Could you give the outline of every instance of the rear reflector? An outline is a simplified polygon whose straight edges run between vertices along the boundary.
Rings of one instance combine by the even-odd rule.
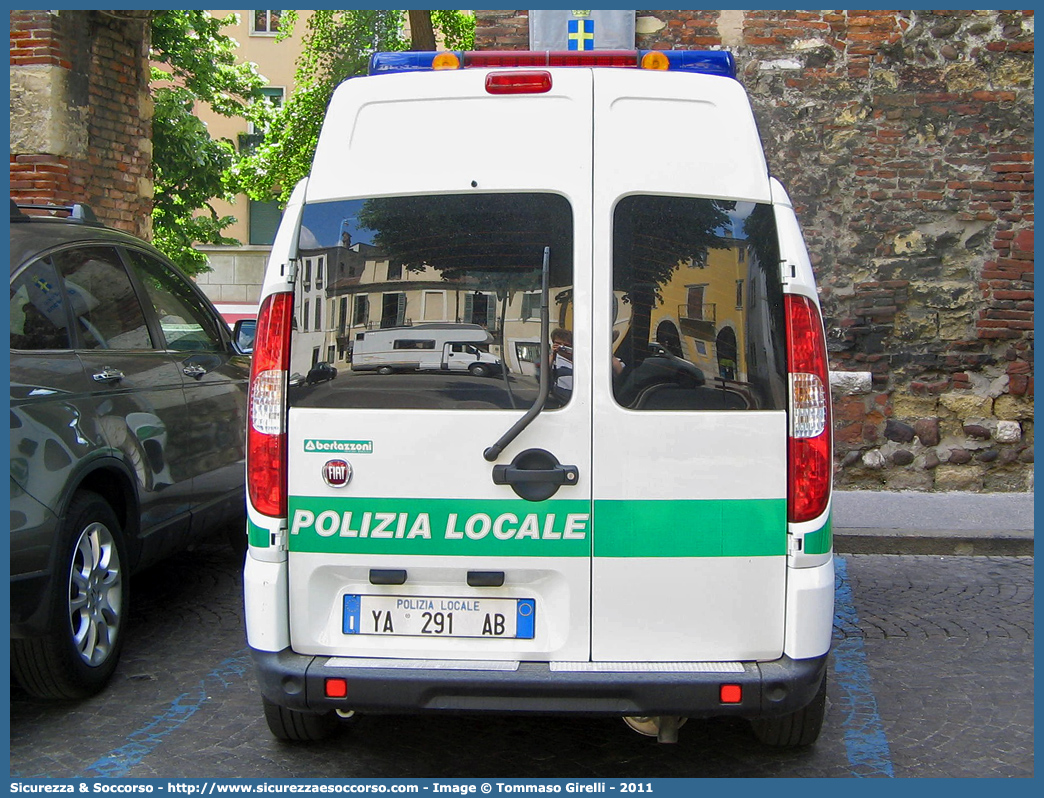
[[[787,356],[790,390],[788,456],[788,517],[792,523],[814,520],[827,509],[832,485],[832,438],[829,381],[825,335],[819,310],[812,298],[788,293],[785,298],[787,330]]]
[[[325,681],[325,696],[329,698],[346,698],[348,691],[347,680],[343,678],[327,678]]]
[[[485,88],[488,93],[500,95],[507,94],[524,94],[545,93],[551,90],[552,82],[550,73],[543,71],[513,71],[509,72],[494,72],[487,75],[485,81]]]
[[[742,702],[742,686],[737,684],[721,684],[719,694],[720,703],[725,704],[737,704]]]

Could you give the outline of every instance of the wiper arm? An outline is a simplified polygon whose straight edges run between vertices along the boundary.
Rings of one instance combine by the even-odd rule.
[[[484,451],[483,456],[489,462],[495,461],[506,447],[544,410],[550,391],[549,305],[549,269],[550,247],[544,247],[541,280],[540,331],[540,356],[539,387],[536,401],[522,417],[495,443]]]

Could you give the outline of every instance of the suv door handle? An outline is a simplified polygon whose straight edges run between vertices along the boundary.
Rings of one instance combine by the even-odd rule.
[[[183,367],[183,373],[187,376],[192,377],[198,380],[207,374],[207,369],[199,365],[194,364]]]
[[[109,367],[104,367],[100,372],[93,374],[93,380],[99,382],[117,382],[123,379],[125,376],[123,372],[117,369]]]

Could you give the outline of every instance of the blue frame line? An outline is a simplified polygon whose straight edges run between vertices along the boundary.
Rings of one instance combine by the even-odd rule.
[[[125,744],[87,766],[81,776],[85,778],[119,778],[127,776],[131,768],[138,764],[170,734],[175,731],[201,708],[207,700],[208,695],[220,689],[226,689],[234,682],[240,681],[249,671],[251,662],[248,652],[244,650],[225,660],[201,679],[197,690],[180,694],[162,714],[155,716],[150,722],[127,736]]]
[[[859,777],[895,777],[889,746],[874,693],[861,630],[847,571],[847,560],[835,555],[835,573],[838,581],[835,594],[835,623],[844,636],[835,643],[833,652],[835,679],[840,689],[840,706],[843,716],[844,743],[852,775]]]

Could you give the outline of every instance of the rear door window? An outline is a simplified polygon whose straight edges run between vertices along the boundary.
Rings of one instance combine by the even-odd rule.
[[[90,246],[68,249],[54,253],[51,257],[64,282],[65,292],[75,318],[78,337],[77,348],[84,350],[107,350],[144,351],[153,349],[153,342],[142,306],[116,249],[105,246]]]
[[[783,326],[783,299],[778,242],[772,208],[766,204],[685,197],[631,196],[620,201],[614,213],[613,280],[615,315],[613,329],[613,393],[617,404],[632,410],[777,410],[785,408],[785,360]]]
[[[550,326],[567,317],[573,282],[572,210],[564,196],[536,193],[508,193],[375,198],[310,204],[303,211],[295,292],[295,328],[291,353],[290,403],[296,406],[439,409],[526,409],[537,397],[539,366],[532,358],[540,343],[540,315],[534,312],[534,291],[539,294],[544,247],[550,247]],[[307,374],[315,351],[336,353],[337,378],[315,387],[293,377]],[[439,361],[463,350],[475,359],[464,368]],[[308,313],[319,306],[330,309],[321,315]]]
[[[65,350],[71,348],[66,307],[60,281],[53,264],[49,258],[44,258],[24,268],[10,283],[10,348],[33,351],[44,350]]]

